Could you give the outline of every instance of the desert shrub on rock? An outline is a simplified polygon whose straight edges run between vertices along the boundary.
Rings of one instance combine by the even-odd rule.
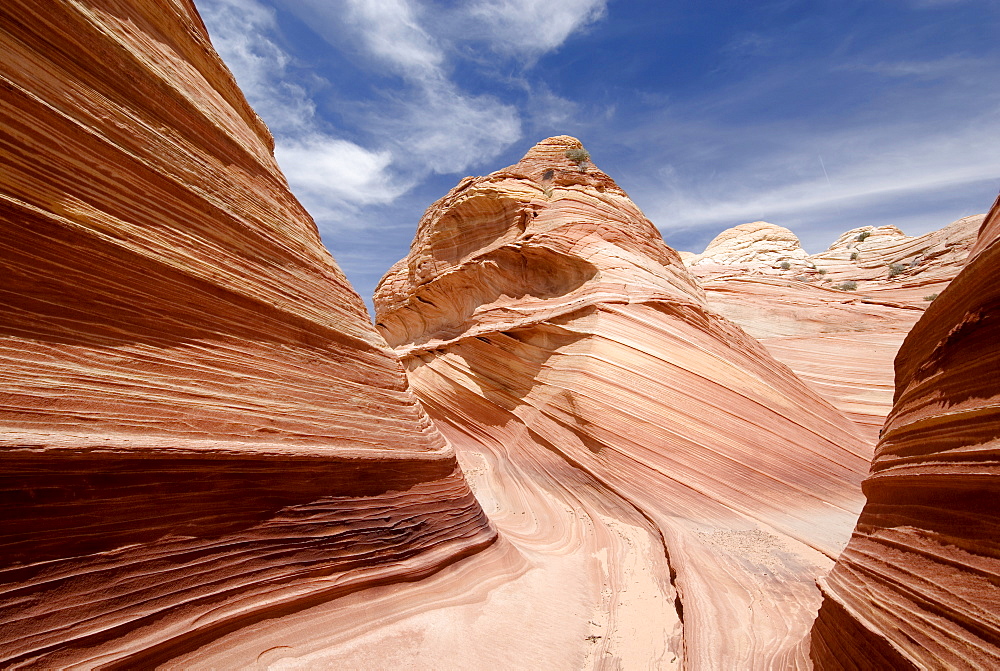
[[[566,150],[564,154],[571,161],[579,165],[589,161],[590,159],[590,153],[585,149],[581,147],[577,148],[571,148]]]

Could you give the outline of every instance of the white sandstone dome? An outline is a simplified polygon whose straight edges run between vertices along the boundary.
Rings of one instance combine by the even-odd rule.
[[[785,261],[807,264],[808,254],[802,247],[797,236],[789,229],[762,221],[757,221],[736,226],[722,232],[711,241],[704,251],[693,264],[714,264],[727,265],[753,263],[773,265]]]
[[[896,242],[909,238],[898,227],[890,225],[884,226],[865,226],[852,229],[839,236],[830,247],[828,251],[833,251],[856,248],[860,245],[871,245],[879,243]]]

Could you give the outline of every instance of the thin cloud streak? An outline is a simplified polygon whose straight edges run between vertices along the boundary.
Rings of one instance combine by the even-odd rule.
[[[883,129],[862,132],[857,129],[849,130],[851,146],[868,145],[865,152],[843,151],[847,138],[828,138],[821,150],[827,162],[811,176],[803,175],[802,167],[811,161],[805,151],[782,151],[741,164],[735,169],[713,177],[709,186],[678,179],[676,168],[666,173],[673,176],[671,183],[662,183],[658,194],[655,186],[645,185],[635,196],[646,204],[649,215],[665,230],[676,228],[715,228],[733,225],[756,218],[801,220],[839,208],[855,209],[926,192],[971,185],[991,180],[1000,182],[1000,157],[981,138],[1000,136],[1000,120],[987,117],[956,132],[920,137],[905,133],[887,137]],[[745,174],[756,169],[767,176],[766,183],[756,182]],[[802,144],[815,146],[816,138],[800,137]]]

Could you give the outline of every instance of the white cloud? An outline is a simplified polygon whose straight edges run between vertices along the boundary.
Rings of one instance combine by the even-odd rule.
[[[199,2],[199,10],[210,32],[213,44],[233,74],[251,105],[266,122],[273,133],[307,128],[312,122],[316,109],[304,88],[288,80],[285,73],[292,58],[268,37],[276,28],[274,11],[253,0],[205,0]]]
[[[355,31],[369,55],[387,64],[403,76],[418,79],[440,79],[443,75],[441,69],[444,62],[444,55],[435,41],[419,24],[417,18],[417,6],[407,0],[345,0],[338,2],[302,0],[315,13],[326,20],[327,24],[340,20]],[[338,11],[338,5],[342,5],[342,13]],[[319,31],[324,32],[321,25]]]
[[[432,23],[429,9],[415,0],[385,0],[381,2],[366,0],[286,0],[286,5],[336,49],[350,43],[361,51],[367,65],[378,64],[389,73],[402,77],[404,84],[399,90],[374,103],[362,104],[358,122],[392,148],[395,168],[414,177],[421,172],[451,173],[459,172],[492,159],[521,136],[520,116],[516,108],[488,95],[474,95],[461,90],[449,76],[445,47],[424,25]]]
[[[369,149],[330,134],[316,114],[316,106],[305,87],[294,81],[290,68],[293,58],[272,39],[278,29],[274,11],[255,0],[199,0],[199,10],[210,32],[213,44],[234,75],[248,100],[275,136],[275,156],[292,190],[322,228],[358,224],[357,207],[390,201],[409,189],[409,183],[396,176],[391,169],[391,154],[386,150]]]
[[[407,190],[407,186],[392,177],[388,171],[392,158],[388,151],[370,151],[354,143],[321,134],[285,139],[276,144],[275,154],[279,164],[298,197],[308,206],[314,203],[314,209],[325,209],[329,200],[364,205],[390,202]]]
[[[527,61],[560,46],[571,34],[604,16],[607,0],[477,0],[445,9],[428,0],[275,0],[339,52],[370,74],[371,89],[364,92],[338,91],[340,119],[360,137],[374,138],[368,146],[341,136],[325,122],[311,90],[330,85],[311,74],[284,48],[276,13],[264,0],[197,0],[216,47],[253,106],[276,136],[276,157],[292,189],[322,226],[340,227],[364,220],[360,208],[392,202],[428,175],[459,173],[490,162],[522,136],[521,111],[492,95],[464,90],[453,78],[454,59],[471,55],[458,47],[470,40],[484,42],[495,52]],[[546,91],[525,112],[535,121],[567,119],[574,105]]]
[[[472,96],[462,93],[449,82],[424,83],[408,96],[398,99],[393,104],[371,109],[371,127],[392,142],[401,166],[406,162],[422,165],[434,172],[445,174],[459,172],[492,159],[521,136],[521,123],[519,114],[513,106],[503,104],[493,96]]]
[[[490,41],[497,52],[534,57],[555,49],[562,45],[571,34],[603,17],[606,12],[607,0],[561,0],[557,2],[550,0],[477,0],[464,9],[470,21],[469,29],[472,35]]]

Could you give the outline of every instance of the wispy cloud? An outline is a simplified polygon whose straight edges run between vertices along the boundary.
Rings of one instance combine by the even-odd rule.
[[[246,97],[259,115],[266,120],[273,133],[293,132],[311,129],[315,118],[315,106],[304,87],[288,80],[287,69],[293,59],[269,37],[276,27],[274,10],[254,0],[199,0],[199,9],[212,37],[213,44],[237,80]]]
[[[983,61],[965,56],[952,55],[946,57],[928,60],[917,60],[879,61],[867,63],[859,62],[845,64],[838,66],[836,70],[868,72],[889,77],[909,77],[930,78],[954,75],[984,65]]]
[[[333,47],[343,46],[345,40],[359,50],[369,67],[378,67],[402,79],[402,87],[383,92],[374,100],[358,105],[358,124],[392,150],[395,168],[405,174],[416,175],[423,171],[442,173],[458,172],[493,158],[521,136],[521,120],[516,108],[488,95],[474,95],[463,91],[449,76],[446,52],[438,39],[421,22],[427,20],[427,9],[413,0],[388,0],[376,3],[365,0],[289,0],[288,5]]]
[[[316,106],[305,86],[295,82],[291,69],[294,60],[275,40],[277,25],[274,11],[255,0],[200,0],[199,8],[216,48],[236,78],[249,102],[268,125],[276,140],[275,156],[293,191],[322,228],[357,225],[358,206],[390,200],[406,190],[409,185],[391,170],[391,156],[386,150],[370,149],[336,136],[317,115]]]
[[[886,203],[919,202],[929,193],[960,192],[964,188],[992,180],[993,188],[1000,187],[1000,158],[985,139],[1000,136],[1000,114],[990,113],[966,122],[962,127],[944,127],[933,133],[915,124],[843,128],[819,139],[805,129],[785,131],[782,143],[755,156],[734,154],[728,167],[720,166],[708,173],[687,164],[684,169],[672,164],[659,167],[659,179],[646,181],[634,194],[649,215],[664,231],[702,229],[715,232],[722,228],[757,219],[765,219],[801,231],[842,218],[844,230],[853,226],[845,216],[855,216],[858,211],[878,212]],[[764,126],[741,129],[748,134],[771,135],[775,129]],[[693,133],[699,136],[710,131],[702,127]],[[942,226],[949,221],[935,221],[935,226]],[[818,236],[825,241],[829,232]]]
[[[467,36],[489,42],[495,51],[511,55],[532,58],[553,50],[562,45],[571,34],[603,17],[606,12],[607,0],[563,0],[556,2],[549,0],[477,0],[464,7],[464,20],[461,24]]]
[[[343,28],[347,27],[362,44],[368,56],[381,62],[405,77],[415,80],[439,80],[443,78],[442,68],[445,58],[441,48],[418,21],[419,6],[408,0],[382,0],[375,2],[368,0],[300,0],[291,5],[306,9],[309,14],[319,19],[321,23],[313,25],[318,32],[328,38],[332,35],[343,37]]]

